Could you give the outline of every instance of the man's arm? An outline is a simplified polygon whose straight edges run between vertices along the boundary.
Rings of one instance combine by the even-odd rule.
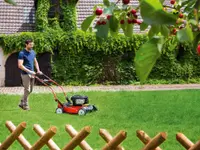
[[[38,62],[36,58],[34,58],[35,67],[37,71],[37,73],[42,74],[42,72],[40,70]]]
[[[18,68],[19,68],[24,71],[31,74],[35,74],[35,72],[28,69],[23,65],[23,59],[18,59]]]

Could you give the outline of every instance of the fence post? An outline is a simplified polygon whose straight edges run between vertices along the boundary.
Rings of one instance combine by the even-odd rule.
[[[105,129],[100,129],[99,132],[100,135],[108,144],[113,138],[109,132]],[[119,145],[115,148],[118,150],[124,150],[124,148]]]
[[[200,141],[199,141],[196,143],[190,148],[187,150],[199,150],[200,148]]]
[[[69,134],[72,138],[76,136],[78,133],[71,125],[67,125],[66,124],[65,129]],[[88,143],[84,140],[78,145],[83,149],[81,150],[92,150],[92,149]]]
[[[194,143],[189,140],[183,133],[177,133],[176,136],[177,141],[184,147],[187,149],[191,148],[194,144]]]
[[[0,148],[0,150],[5,150],[9,148],[9,147],[17,138],[25,129],[26,127],[26,122],[21,122],[23,123],[20,123],[17,127],[8,137],[1,145]]]
[[[91,128],[92,127],[87,126],[83,128],[76,136],[72,138],[70,142],[62,149],[65,150],[72,150],[78,145],[79,145],[84,138],[89,135]]]
[[[142,150],[150,150],[154,149],[164,142],[166,140],[167,134],[164,132],[162,132],[158,134],[148,143],[146,145]]]
[[[42,148],[49,140],[50,139],[56,134],[57,130],[57,128],[55,127],[51,127],[38,141],[34,144],[30,150],[38,150]]]
[[[140,130],[137,130],[136,133],[137,137],[146,145],[148,143],[152,140],[148,135],[148,133],[147,135],[144,131]],[[159,147],[158,147],[156,148],[154,149],[156,150],[163,150]]]
[[[113,139],[102,148],[102,150],[115,150],[120,143],[125,139],[126,139],[127,133],[124,131],[120,131]]]
[[[33,130],[41,137],[42,136],[46,133],[45,132],[39,124],[34,124]],[[47,146],[52,150],[60,150],[60,149],[55,142],[51,139],[47,142]]]
[[[31,148],[31,144],[27,141],[23,135],[22,134],[18,136],[17,139],[18,141],[22,146],[25,150],[27,150]],[[6,127],[8,128],[11,133],[16,129],[16,126],[10,121],[6,121]]]

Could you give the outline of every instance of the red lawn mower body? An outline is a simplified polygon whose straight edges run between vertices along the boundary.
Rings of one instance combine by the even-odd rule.
[[[54,96],[54,99],[57,103],[58,104],[56,109],[56,113],[58,114],[67,113],[72,114],[85,115],[89,112],[97,111],[97,107],[94,105],[87,104],[89,103],[88,97],[86,96],[79,95],[75,95],[71,97],[71,100],[67,97],[65,92],[64,91],[63,87],[61,86],[56,82],[48,77],[47,75],[43,74],[41,75],[45,77],[45,79],[43,79],[39,78],[39,75],[36,75],[35,78],[40,82],[44,84],[44,85],[49,87],[52,92]],[[68,102],[63,103],[57,98],[56,94],[53,89],[50,85],[50,83],[52,83],[58,86],[62,91],[67,101]]]

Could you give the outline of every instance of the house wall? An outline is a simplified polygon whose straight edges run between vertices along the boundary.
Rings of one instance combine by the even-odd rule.
[[[0,34],[11,34],[19,32],[23,32],[30,31],[28,32],[35,31],[35,7],[34,0],[15,0],[15,1],[17,4],[17,6],[13,6],[4,2],[3,0],[0,0]],[[5,56],[1,47],[0,48],[0,86],[4,86],[5,84],[5,63],[8,56]]]
[[[0,46],[0,87],[5,85],[5,63],[7,58],[8,57],[3,54],[3,50]]]

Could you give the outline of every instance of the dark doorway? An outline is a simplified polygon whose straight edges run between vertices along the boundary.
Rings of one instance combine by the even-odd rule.
[[[5,68],[5,86],[20,86],[21,84],[20,69],[19,69],[17,64],[18,62],[17,57],[18,59],[18,53],[14,53],[10,55],[6,61]]]
[[[51,78],[51,74],[52,70],[51,65],[51,53],[46,52],[46,53],[37,54],[37,58],[39,65],[41,71],[46,75]],[[36,84],[38,85],[42,85],[42,83],[40,83],[40,82],[36,80]],[[42,78],[42,77],[43,76],[39,77]]]
[[[5,66],[5,85],[6,87],[17,86],[21,86],[22,84],[21,85],[20,69],[19,70],[17,63],[18,65],[18,52],[10,55],[7,60]],[[51,78],[51,53],[40,53],[42,54],[37,54],[37,58],[41,71],[45,74]],[[37,81],[36,80],[36,85],[42,85]]]

